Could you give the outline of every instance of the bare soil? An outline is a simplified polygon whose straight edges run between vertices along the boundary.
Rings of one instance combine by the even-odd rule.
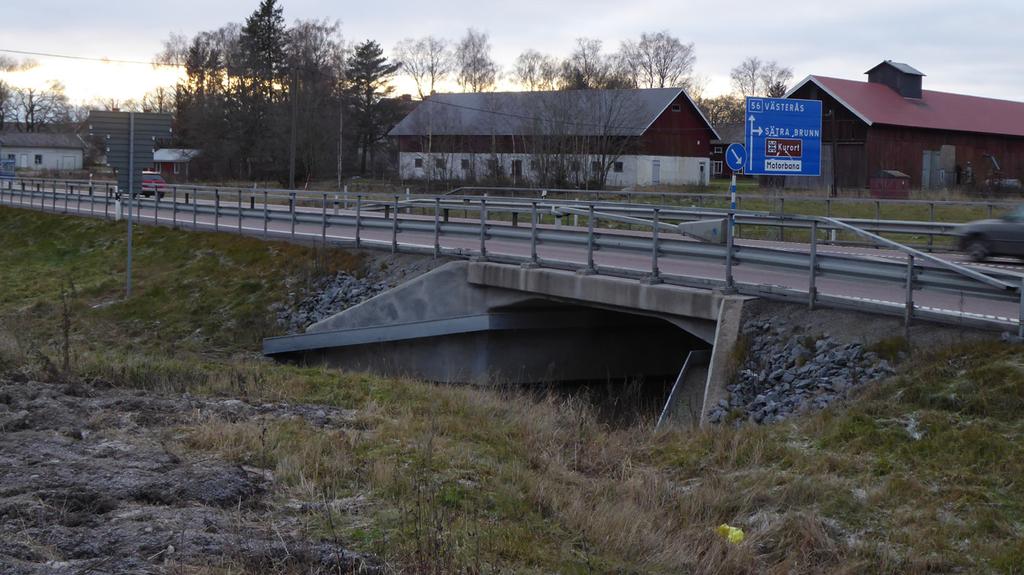
[[[275,487],[271,471],[236,466],[216,457],[183,449],[177,439],[186,425],[208,418],[236,420],[300,418],[317,427],[341,426],[354,414],[330,407],[279,404],[253,405],[236,400],[207,400],[186,395],[170,396],[113,388],[100,382],[51,384],[35,382],[17,374],[0,378],[0,574],[217,573],[376,573],[373,559],[353,553],[333,542],[317,541],[307,535],[302,516],[274,504]]]

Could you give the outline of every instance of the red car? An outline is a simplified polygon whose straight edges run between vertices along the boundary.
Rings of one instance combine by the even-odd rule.
[[[143,196],[149,197],[156,193],[161,200],[166,193],[167,183],[159,172],[143,171],[141,186]]]

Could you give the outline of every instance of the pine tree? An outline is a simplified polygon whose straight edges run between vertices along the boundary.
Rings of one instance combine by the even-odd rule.
[[[282,7],[277,4],[277,0],[262,0],[259,6],[246,20],[239,37],[240,51],[237,91],[237,117],[232,123],[240,128],[239,140],[242,156],[247,166],[249,176],[254,177],[258,174],[264,174],[286,159],[285,134],[288,127],[287,115],[279,104],[287,100],[287,61],[286,57],[287,35]]]
[[[400,64],[388,62],[379,44],[371,39],[356,46],[347,67],[348,96],[351,109],[351,117],[357,131],[357,138],[360,148],[360,172],[366,174],[368,156],[370,149],[382,139],[397,120],[397,109],[393,101],[387,98],[394,89],[388,82],[400,68]]]

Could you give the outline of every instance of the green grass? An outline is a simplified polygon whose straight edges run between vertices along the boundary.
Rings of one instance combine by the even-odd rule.
[[[359,257],[232,236],[144,228],[137,233],[136,292],[131,302],[121,302],[124,225],[0,208],[0,264],[6,289],[0,294],[0,370],[27,370],[33,377],[102,379],[114,385],[170,393],[188,392],[261,401],[317,402],[356,411],[345,429],[322,430],[300,421],[257,422],[205,419],[179,429],[180,448],[272,470],[278,485],[272,500],[332,504],[301,513],[306,532],[381,556],[402,572],[631,573],[1022,573],[1024,532],[1024,350],[1004,343],[981,343],[918,354],[893,379],[866,388],[854,399],[825,411],[772,426],[653,432],[651,425],[615,426],[599,419],[594,408],[580,399],[430,384],[313,367],[277,365],[256,356],[261,335],[275,332],[270,306],[323,270],[360,268]],[[61,343],[59,291],[73,279],[70,375],[55,367]],[[742,528],[748,538],[738,546],[726,543],[713,530],[723,522]],[[906,346],[895,338],[878,345],[877,353],[894,356]]]

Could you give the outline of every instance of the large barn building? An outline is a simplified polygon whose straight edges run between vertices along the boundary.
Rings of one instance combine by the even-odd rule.
[[[431,95],[389,132],[397,142],[399,173],[405,180],[486,181],[522,186],[604,186],[629,187],[665,184],[706,184],[711,176],[710,145],[719,136],[682,88],[659,89],[585,90],[538,92],[443,94]]]
[[[1024,177],[1024,103],[927,90],[922,87],[923,74],[909,65],[886,60],[868,71],[868,82],[811,75],[798,84],[785,96],[792,98],[821,100],[823,104],[822,174],[820,178],[786,178],[787,187],[829,188],[833,184],[832,158],[837,166],[836,180],[839,188],[864,188],[883,173],[901,172],[909,176],[911,188],[940,189],[961,186],[976,187],[1009,184]]]

